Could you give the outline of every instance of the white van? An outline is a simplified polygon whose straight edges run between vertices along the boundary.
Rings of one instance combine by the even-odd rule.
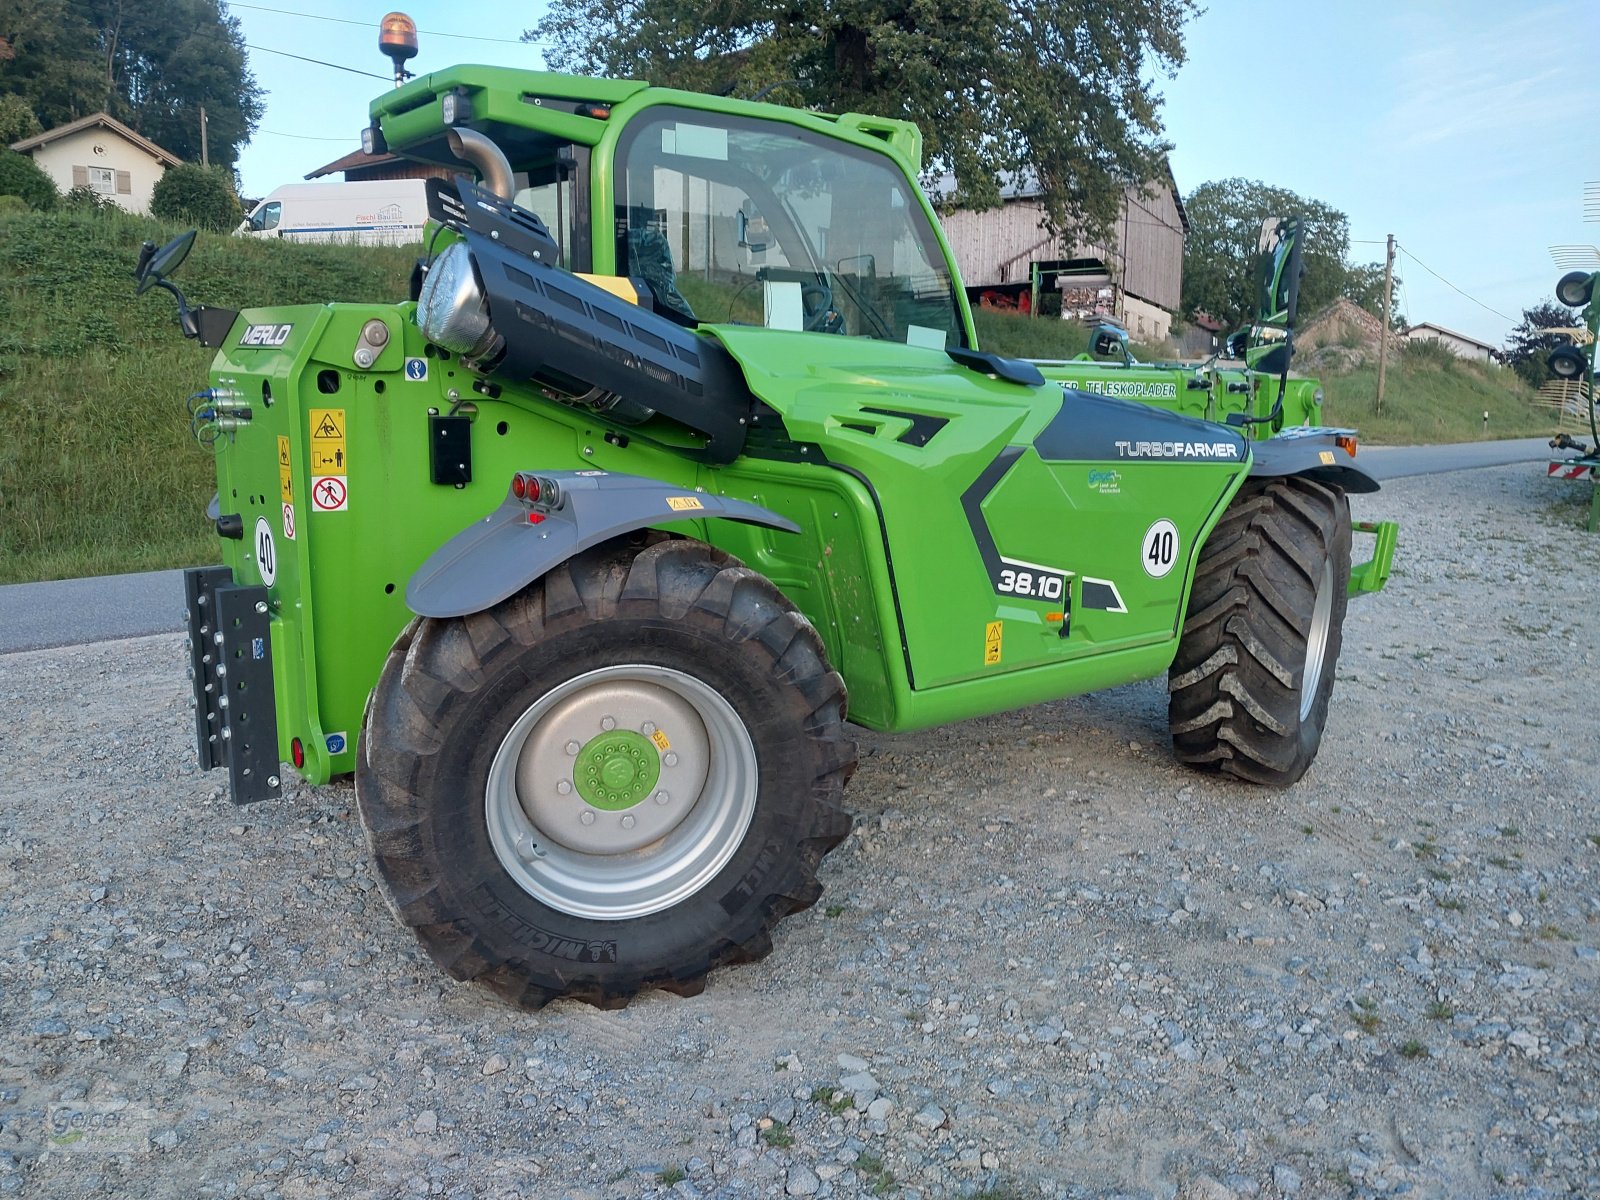
[[[421,241],[427,214],[425,181],[418,179],[296,184],[278,187],[256,206],[235,232],[243,236],[314,242],[338,242],[354,244],[401,244]]]

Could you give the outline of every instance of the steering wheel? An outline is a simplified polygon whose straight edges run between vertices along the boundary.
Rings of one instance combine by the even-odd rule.
[[[845,322],[843,316],[834,308],[832,289],[820,278],[802,282],[803,330],[830,333],[845,333]]]

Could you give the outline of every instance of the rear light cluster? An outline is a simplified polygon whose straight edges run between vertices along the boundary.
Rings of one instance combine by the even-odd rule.
[[[1335,441],[1338,446],[1346,451],[1352,458],[1356,456],[1358,444],[1356,436],[1350,435],[1341,435],[1336,437]]]
[[[560,506],[561,498],[559,487],[555,480],[526,472],[516,472],[511,483],[512,496],[529,508],[528,519],[529,524],[538,524],[544,520],[546,514]]]

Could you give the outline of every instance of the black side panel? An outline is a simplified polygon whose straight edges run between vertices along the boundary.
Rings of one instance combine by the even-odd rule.
[[[1058,414],[1034,441],[1034,448],[1044,461],[1095,462],[1124,460],[1192,462],[1199,461],[1244,462],[1248,443],[1242,433],[1217,424],[1176,414],[1140,403],[1064,388],[1065,400]]]
[[[197,758],[202,769],[228,768],[231,800],[239,804],[281,797],[267,589],[234,585],[228,568],[212,567],[186,570],[185,583],[196,716]]]

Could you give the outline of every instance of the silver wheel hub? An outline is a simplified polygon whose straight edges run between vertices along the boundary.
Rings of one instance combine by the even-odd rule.
[[[757,781],[755,750],[741,718],[722,696],[698,678],[668,668],[639,664],[603,668],[573,678],[542,696],[515,721],[494,757],[486,784],[485,813],[491,842],[502,866],[527,893],[561,912],[597,919],[627,919],[666,909],[698,891],[733,857],[754,815]]]
[[[1325,560],[1315,599],[1312,617],[1306,640],[1306,660],[1303,668],[1299,715],[1302,722],[1307,719],[1314,705],[1320,685],[1332,616],[1334,581],[1332,560]]]

